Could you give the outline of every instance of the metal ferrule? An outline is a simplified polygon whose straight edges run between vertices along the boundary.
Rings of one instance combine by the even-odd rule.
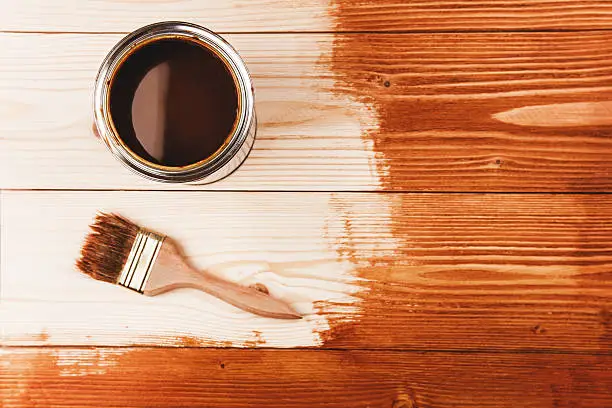
[[[165,236],[143,229],[141,229],[137,234],[133,245],[117,282],[118,284],[143,294],[146,283],[163,243]]]
[[[255,113],[253,84],[245,64],[235,49],[220,36],[204,28],[191,23],[179,22],[163,22],[147,26],[133,32],[124,38],[112,49],[103,62],[97,75],[94,92],[94,119],[95,131],[105,143],[113,155],[129,168],[139,174],[153,180],[165,182],[205,184],[220,180],[235,171],[247,157],[253,145],[257,126]],[[239,105],[237,119],[233,130],[222,147],[210,157],[196,163],[180,167],[171,167],[155,164],[140,157],[130,150],[118,135],[110,114],[110,89],[118,69],[128,57],[138,49],[150,43],[167,38],[178,39],[195,43],[210,50],[222,60],[232,75],[237,89]]]

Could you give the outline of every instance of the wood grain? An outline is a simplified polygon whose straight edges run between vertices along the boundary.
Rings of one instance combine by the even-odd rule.
[[[281,407],[285,408],[322,406],[329,407],[391,408],[494,407],[609,407],[612,403],[612,371],[608,369],[612,363],[612,356],[548,355],[416,353],[364,351],[283,351],[200,349],[78,349],[72,348],[50,349],[8,348],[1,353],[0,390],[4,408],[41,406],[48,407],[166,407],[171,406],[236,408],[249,406]]]
[[[79,1],[8,0],[2,3],[0,21],[0,407],[198,406],[229,408],[251,406],[284,407],[308,406],[388,408],[443,407],[612,407],[612,273],[612,195],[451,194],[447,192],[611,192],[611,99],[612,5],[608,0],[362,0],[271,0]],[[159,20],[188,20],[224,33],[245,58],[255,80],[260,129],[254,151],[236,175],[213,186],[168,186],[145,181],[124,170],[91,135],[91,87],[100,61],[123,33]],[[72,267],[88,224],[97,209],[115,210],[177,238],[196,265],[243,285],[261,284],[308,316],[293,323],[254,318],[208,296],[185,291],[151,300],[80,276]],[[1,189],[138,190],[240,190],[253,192],[5,191]],[[259,190],[351,191],[355,193],[266,193]],[[234,348],[317,347],[321,350],[240,350]],[[445,194],[404,194],[408,191],[437,191]],[[401,193],[357,193],[365,190]]]
[[[120,35],[31,35],[4,34],[0,36],[0,187],[11,189],[151,189],[292,190],[358,191],[369,190],[431,191],[611,191],[612,179],[610,96],[612,33],[598,33],[386,35],[236,35],[228,37],[245,57],[254,77],[260,126],[254,150],[237,174],[211,186],[184,187],[150,182],[132,174],[116,162],[101,143],[91,137],[90,91],[99,62]],[[572,111],[575,119],[559,120]]]
[[[228,193],[200,194],[163,192],[153,193],[50,193],[4,192],[2,196],[2,307],[0,317],[4,344],[59,344],[120,345],[133,344],[255,347],[293,347],[322,345],[322,334],[330,330],[328,314],[340,313],[345,321],[358,311],[351,305],[359,300],[351,295],[362,288],[352,284],[356,279],[352,263],[337,257],[335,240],[343,233],[341,229],[326,233],[334,213],[328,194],[294,196],[281,194],[262,196],[257,193],[245,196]],[[178,242],[195,266],[242,285],[264,284],[272,295],[291,304],[305,318],[291,321],[256,317],[195,289],[183,289],[149,298],[117,286],[94,280],[76,271],[74,265],[90,223],[97,210],[119,213],[142,225],[169,235]]]
[[[159,192],[8,192],[2,194],[2,306],[0,320],[4,322],[4,345],[176,345],[258,347],[388,348],[420,350],[575,350],[595,352],[612,352],[612,274],[612,196],[607,195],[272,193],[195,192],[178,194]],[[254,317],[196,291],[179,291],[150,299],[115,286],[94,281],[75,272],[72,266],[88,224],[97,209],[117,212],[176,238],[196,265],[208,268],[221,277],[246,284],[264,283],[274,295],[290,302],[307,317],[297,323]]]
[[[369,0],[357,2],[344,0],[308,0],[297,2],[290,0],[226,0],[222,2],[211,0],[178,0],[166,2],[156,0],[140,1],[116,1],[110,0],[80,1],[77,8],[67,0],[8,0],[3,3],[3,12],[0,16],[0,30],[38,31],[125,32],[155,21],[166,20],[186,20],[205,25],[217,31],[229,32],[336,31],[462,31],[607,29],[611,27],[612,8],[607,0],[504,0],[422,0],[416,1],[388,0]],[[350,17],[354,21],[350,27],[336,26],[334,19],[339,15]]]
[[[486,191],[609,191],[612,124],[610,106],[610,64],[599,59],[612,43],[608,34],[538,34],[414,36],[371,35],[336,36],[332,69],[340,77],[338,90],[372,106],[378,117],[377,129],[368,133],[376,157],[383,159],[376,162],[383,189],[401,190]],[[571,111],[574,120],[559,120]]]
[[[103,144],[92,136],[91,90],[98,66],[106,53],[121,36],[113,35],[4,35],[0,36],[0,188],[55,188],[88,189],[95,188],[177,189],[177,186],[151,182],[132,174],[110,155]],[[320,189],[324,190],[374,188],[380,183],[372,161],[376,158],[361,137],[367,124],[374,121],[367,107],[346,97],[333,95],[334,80],[332,73],[318,62],[333,47],[330,36],[257,36],[249,35],[229,38],[244,53],[255,80],[257,104],[258,134],[255,148],[242,168],[230,178],[207,188],[222,189]]]

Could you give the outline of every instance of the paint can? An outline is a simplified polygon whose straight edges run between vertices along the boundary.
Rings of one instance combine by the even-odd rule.
[[[141,28],[129,34],[113,47],[102,63],[95,82],[94,97],[94,130],[118,160],[139,175],[160,182],[205,184],[220,180],[235,171],[246,159],[254,143],[256,131],[256,117],[254,105],[254,91],[251,79],[245,64],[237,52],[226,40],[209,30],[191,23],[179,22],[161,22]],[[119,105],[130,105],[130,97],[117,96],[119,92],[125,92],[126,86],[121,86],[122,76],[131,69],[129,64],[134,65],[133,60],[148,53],[155,58],[160,53],[150,47],[157,47],[161,50],[167,48],[167,52],[172,52],[183,46],[179,43],[189,44],[189,47],[199,47],[214,57],[215,61],[220,62],[231,76],[236,95],[231,98],[235,108],[235,119],[230,129],[213,152],[202,152],[202,156],[192,162],[165,163],[163,158],[153,158],[145,148],[134,143],[128,134],[138,126],[134,108],[140,86],[134,89],[132,110],[128,112],[125,108],[122,114],[132,119],[132,129],[119,123]],[[207,109],[215,109],[215,103],[201,98],[183,109],[174,109],[178,116],[185,115],[185,111],[191,109],[192,115],[207,115]],[[141,127],[158,128],[168,125],[159,124],[159,117],[152,109],[145,118]],[[184,151],[193,151],[188,140]],[[146,76],[143,70],[142,84]],[[198,107],[200,101],[203,107]]]

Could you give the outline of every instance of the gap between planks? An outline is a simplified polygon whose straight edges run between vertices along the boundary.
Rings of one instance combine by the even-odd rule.
[[[364,347],[351,348],[345,347],[305,347],[299,346],[288,348],[280,348],[260,346],[254,348],[234,347],[236,346],[223,347],[211,345],[182,345],[178,346],[166,345],[103,345],[86,346],[78,344],[64,344],[56,345],[52,344],[42,345],[0,345],[0,351],[17,351],[66,349],[87,351],[95,349],[124,350],[140,350],[145,351],[186,349],[191,350],[210,350],[227,351],[238,350],[246,352],[251,351],[282,352],[374,352],[406,354],[429,354],[470,355],[532,355],[603,356],[601,357],[612,356],[612,351],[590,351],[566,349],[498,349],[494,348],[470,349],[439,349],[435,348],[425,349]]]
[[[460,194],[469,195],[601,195],[603,196],[612,194],[612,191],[606,191],[602,192],[596,191],[560,191],[556,192],[544,191],[434,191],[410,190],[382,190],[378,191],[366,190],[327,190],[323,189],[311,190],[258,190],[222,189],[218,190],[210,189],[203,190],[183,189],[175,189],[171,190],[163,189],[139,189],[119,188],[115,189],[101,188],[98,189],[94,188],[87,189],[79,188],[72,189],[68,188],[7,188],[0,190],[7,192],[86,192],[127,192],[144,193],[148,192],[165,193],[270,193],[305,194],[310,193],[331,194],[335,193],[344,194],[370,194],[407,195],[405,194],[442,195],[451,194],[456,195]]]
[[[332,35],[336,34],[343,35],[391,35],[458,34],[467,35],[472,34],[476,35],[481,34],[510,34],[531,33],[535,34],[540,33],[584,33],[611,32],[612,28],[600,28],[588,29],[584,28],[582,29],[497,29],[473,30],[391,30],[387,31],[357,30],[330,30],[308,31],[215,31],[220,35],[317,35]],[[31,34],[54,35],[126,35],[130,33],[129,31],[47,31],[25,30],[0,30],[0,34]]]

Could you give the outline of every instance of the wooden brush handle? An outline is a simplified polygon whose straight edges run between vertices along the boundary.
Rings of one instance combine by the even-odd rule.
[[[167,239],[162,246],[145,285],[143,294],[153,296],[171,290],[179,288],[193,288],[203,291],[239,308],[260,316],[283,319],[298,319],[302,317],[285,302],[275,298],[254,288],[246,287],[219,278],[207,272],[197,271],[188,264],[172,241]]]
[[[189,282],[188,286],[200,290],[216,297],[232,305],[255,314],[266,317],[284,319],[297,319],[302,317],[284,302],[269,295],[250,287],[245,287],[219,278],[206,272],[199,271],[194,274],[195,279]]]

